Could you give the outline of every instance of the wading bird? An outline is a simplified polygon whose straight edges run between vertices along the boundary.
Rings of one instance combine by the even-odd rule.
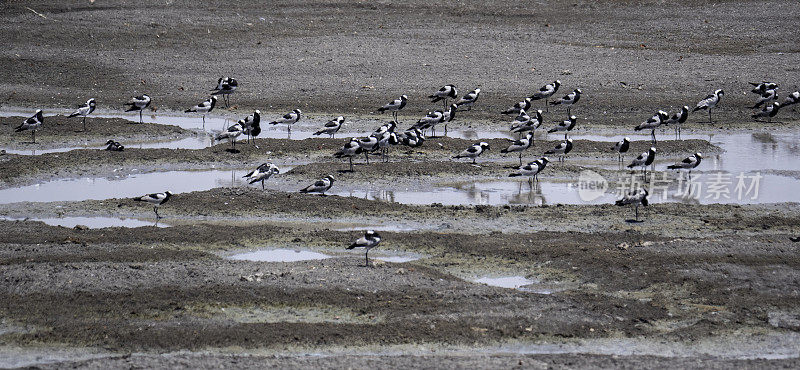
[[[648,206],[649,204],[647,197],[649,194],[647,190],[643,188],[639,188],[639,189],[632,191],[627,194],[621,199],[615,202],[616,206],[635,205],[635,220],[638,221],[638,208],[640,205],[644,206]]]
[[[702,109],[708,110],[709,118],[709,123],[713,123],[711,116],[711,110],[717,106],[721,99],[724,95],[724,91],[721,89],[717,89],[714,93],[707,96],[705,98],[698,102],[696,106],[692,111],[695,112]]]
[[[519,165],[522,166],[522,152],[529,148],[533,145],[533,132],[529,131],[526,136],[518,140],[514,141],[506,148],[501,150],[501,153],[510,153],[519,152]]]
[[[205,115],[209,113],[213,110],[215,106],[217,101],[217,97],[211,96],[210,98],[204,101],[189,109],[185,110],[185,113],[198,113],[202,115],[203,127],[205,126]]]
[[[365,235],[354,242],[354,243],[347,247],[348,251],[357,248],[365,248],[365,267],[369,267],[369,263],[368,254],[369,250],[377,246],[381,242],[381,238],[379,234],[372,230],[367,230]]]
[[[212,89],[212,95],[222,95],[225,103],[226,108],[229,107],[229,96],[234,93],[238,86],[238,82],[236,79],[229,77],[224,77],[219,79],[216,88]]]
[[[400,97],[386,104],[378,109],[379,112],[389,111],[392,112],[394,122],[399,124],[397,116],[399,111],[403,109],[406,105],[408,99],[406,95],[401,95]]]
[[[452,158],[471,158],[473,164],[476,164],[476,158],[482,154],[485,151],[490,149],[489,144],[485,142],[481,142],[472,145],[457,155]]]
[[[530,100],[539,100],[543,99],[545,104],[546,109],[549,109],[548,104],[548,99],[555,94],[558,90],[561,84],[560,80],[556,80],[556,81],[541,87],[537,92],[530,96]]]
[[[42,126],[43,122],[43,113],[41,109],[38,109],[34,115],[24,120],[22,124],[21,124],[15,128],[15,132],[19,132],[31,130],[32,134],[32,143],[36,144],[35,143],[35,132]]]
[[[262,190],[265,190],[264,182],[269,179],[272,175],[279,174],[280,171],[278,167],[272,163],[268,162],[260,165],[254,170],[243,176],[243,178],[246,178],[249,184],[253,184],[257,182],[261,182]]]
[[[323,134],[328,134],[331,138],[335,138],[335,134],[339,131],[345,120],[343,116],[339,116],[334,119],[329,121],[324,125],[323,129],[313,133],[313,135],[317,136]]]
[[[158,214],[158,208],[169,200],[173,194],[169,191],[161,193],[154,193],[142,196],[137,198],[133,198],[134,201],[146,202],[151,204],[155,207],[153,209],[156,215],[157,219],[163,218]]]
[[[456,99],[458,93],[456,88],[453,84],[449,84],[440,88],[437,92],[427,97],[431,99],[431,103],[435,103],[439,101],[443,101],[443,108],[447,109],[448,104],[448,99]]]
[[[142,111],[149,106],[151,102],[151,98],[146,94],[142,94],[133,98],[127,103],[124,105],[130,106],[124,111],[126,112],[135,111],[139,111],[140,119],[140,123],[143,123],[142,115]]]
[[[90,98],[85,104],[81,105],[72,113],[68,117],[70,118],[80,116],[82,116],[83,124],[83,131],[86,131],[86,117],[94,111],[96,107],[96,102],[94,98]]]

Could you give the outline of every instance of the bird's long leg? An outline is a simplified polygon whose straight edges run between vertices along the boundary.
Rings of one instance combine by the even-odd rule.
[[[522,152],[520,152],[519,155],[519,163],[521,167],[522,165]]]
[[[86,116],[84,116],[83,119],[83,131],[86,131]]]
[[[32,143],[35,144],[35,134],[36,130],[34,130],[36,129],[32,130]]]
[[[473,158],[473,162],[471,163],[476,164],[476,158]]]
[[[154,206],[154,211],[158,220],[159,219],[162,217],[158,214],[157,210],[159,208],[156,206]]]
[[[262,186],[262,191],[265,190],[265,186],[264,182],[265,182],[262,178],[261,182]]]
[[[369,267],[369,261],[368,256],[369,248],[366,248],[365,257],[365,266],[368,267]]]
[[[638,203],[635,207],[635,218],[638,222]]]
[[[142,110],[140,110],[140,124],[143,123],[142,112]]]
[[[366,162],[367,166],[369,164],[369,160],[368,156],[370,154],[366,151],[364,151]]]
[[[711,116],[711,108],[708,109],[709,117],[709,123],[713,123]]]
[[[447,122],[444,126],[444,137],[447,137]]]
[[[654,128],[651,133],[654,145],[655,144],[657,143],[656,139],[655,130]]]
[[[205,124],[205,114],[202,115],[203,128],[204,130]]]
[[[350,172],[353,172],[353,169],[352,156],[349,157],[350,168]]]

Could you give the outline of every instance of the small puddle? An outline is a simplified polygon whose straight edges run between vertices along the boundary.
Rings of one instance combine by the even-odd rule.
[[[22,218],[0,217],[0,220],[17,221],[23,220],[34,221],[39,221],[52,226],[59,226],[72,228],[78,225],[86,226],[91,229],[95,229],[113,227],[121,227],[132,228],[148,226],[154,226],[164,228],[172,226],[161,222],[156,223],[155,220],[145,220],[133,218],[97,217],[79,217],[46,218]]]
[[[395,251],[378,250],[379,248],[374,251],[374,257],[370,257],[378,260],[393,263],[402,263],[414,261],[422,259],[428,257],[421,254],[407,252]]]
[[[512,276],[494,277],[486,276],[472,280],[477,283],[485,284],[491,286],[512,289],[540,294],[552,294],[554,291],[550,289],[545,289],[538,286],[542,283],[536,280],[532,280],[525,277],[517,275],[518,276]]]
[[[236,260],[240,260],[264,262],[293,262],[311,260],[319,260],[333,257],[326,254],[306,250],[286,249],[269,249],[267,250],[262,250],[235,254],[228,257],[229,259]]]

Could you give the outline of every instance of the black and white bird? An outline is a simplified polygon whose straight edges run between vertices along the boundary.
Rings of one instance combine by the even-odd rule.
[[[340,130],[345,121],[344,116],[339,116],[334,119],[327,122],[322,129],[318,131],[312,134],[316,136],[323,134],[327,134],[332,138],[334,138],[336,133]]]
[[[683,106],[679,112],[675,113],[666,121],[665,125],[674,125],[675,127],[676,136],[680,138],[681,125],[686,122],[689,112],[689,106]]]
[[[462,98],[455,102],[456,105],[459,109],[463,107],[467,107],[467,110],[471,110],[472,107],[479,97],[481,90],[482,89],[478,88],[461,97]]]
[[[283,124],[287,124],[287,129],[290,134],[291,130],[291,126],[300,120],[302,116],[302,111],[299,109],[294,109],[294,110],[284,115],[279,119],[268,123],[272,125]]]
[[[112,139],[111,139],[106,142],[107,147],[104,149],[107,151],[114,151],[119,152],[124,151],[124,146],[117,142]]]
[[[582,92],[579,88],[570,93],[564,96],[560,99],[554,101],[549,104],[554,105],[562,105],[567,107],[567,114],[570,115],[571,111],[571,106],[577,103],[580,99]]]
[[[555,147],[545,152],[545,154],[559,154],[559,162],[563,162],[566,156],[573,148],[573,139],[566,139],[560,143]]]
[[[750,109],[754,109],[759,107],[765,103],[766,103],[772,100],[777,100],[778,98],[777,88],[767,90],[762,93],[759,97],[755,104]]]
[[[147,94],[143,94],[133,98],[127,103],[124,105],[130,106],[124,111],[126,112],[135,111],[139,111],[140,117],[140,123],[143,123],[142,115],[142,111],[148,107],[151,103],[151,98]]]
[[[699,166],[703,158],[701,153],[698,152],[694,154],[673,165],[670,165],[666,168],[671,169],[676,169],[680,170],[683,169],[688,170],[689,175],[691,175],[691,171],[695,168]]]
[[[549,133],[560,132],[564,132],[566,140],[568,134],[576,125],[577,121],[577,117],[573,115],[566,120],[561,122],[556,126],[547,131]]]
[[[756,83],[750,82],[750,84],[754,87],[751,91],[752,93],[760,95],[769,90],[772,90],[777,89],[777,84],[770,82],[766,82]]]
[[[436,111],[428,112],[426,116],[418,120],[416,124],[411,128],[417,128],[424,132],[428,129],[431,129],[431,137],[435,137],[435,126],[439,123],[443,122],[444,116],[444,112],[437,110]]]
[[[341,149],[334,154],[334,158],[348,158],[350,165],[350,171],[353,172],[353,167],[352,158],[357,155],[358,155],[364,151],[359,144],[359,140],[355,138],[351,138]]]
[[[760,118],[767,117],[767,122],[771,123],[771,119],[777,114],[781,107],[781,104],[778,102],[774,102],[771,104],[766,106],[760,111],[752,115],[752,118],[756,119]]]
[[[34,115],[24,120],[20,125],[15,128],[15,132],[30,131],[32,132],[32,143],[36,144],[35,143],[35,132],[42,126],[43,122],[43,111],[39,108]]]
[[[721,89],[717,89],[714,93],[707,96],[705,98],[698,102],[696,106],[692,111],[695,112],[702,109],[708,110],[709,116],[709,123],[713,123],[711,116],[711,110],[717,106],[724,95],[724,91]]]
[[[548,157],[543,157],[539,159],[532,162],[530,162],[526,165],[519,168],[517,172],[509,174],[509,177],[528,176],[530,181],[538,180],[538,174],[544,170],[549,161]]]
[[[217,142],[226,139],[228,139],[231,143],[232,147],[231,151],[235,151],[235,143],[237,138],[242,134],[244,129],[240,123],[235,124],[230,126],[224,131],[216,135],[214,138]]]
[[[516,103],[510,108],[500,113],[505,114],[516,114],[523,110],[529,110],[531,106],[531,98],[525,98],[524,100]]]
[[[388,162],[388,154],[389,150],[392,146],[400,144],[400,141],[396,133],[392,131],[387,131],[382,134],[378,139],[378,146],[381,152],[382,157],[385,162]]]
[[[366,248],[365,257],[365,267],[369,267],[369,263],[368,254],[369,250],[377,246],[381,242],[381,238],[379,234],[372,230],[367,230],[364,236],[358,239],[346,249],[351,250],[357,248]]]
[[[205,124],[205,115],[211,112],[215,107],[217,100],[218,100],[216,96],[211,96],[210,98],[204,101],[189,109],[185,110],[185,113],[197,113],[202,114],[203,128]]]
[[[639,189],[631,191],[627,194],[621,199],[615,202],[616,206],[635,205],[635,220],[638,221],[638,208],[640,205],[644,206],[648,206],[649,204],[647,197],[649,194],[647,190],[643,188],[639,188]]]
[[[393,118],[395,122],[399,124],[397,117],[399,111],[403,109],[406,105],[408,99],[406,95],[401,95],[400,97],[386,104],[378,109],[379,112],[389,111],[392,112]]]
[[[406,146],[413,148],[419,147],[423,144],[426,139],[423,133],[418,129],[414,129],[405,132],[399,136],[400,143]]]
[[[260,120],[260,110],[255,110],[253,113],[242,119],[237,122],[242,128],[242,133],[248,136],[248,142],[252,137],[253,141],[253,144],[255,144],[255,138],[261,133]]]
[[[96,107],[96,102],[94,98],[90,98],[85,104],[81,105],[72,113],[68,117],[70,118],[79,116],[83,116],[83,131],[86,131],[86,117],[94,111]]]
[[[546,109],[548,108],[548,99],[556,93],[561,85],[560,79],[541,87],[537,92],[530,96],[530,100],[544,100]]]
[[[433,104],[439,101],[443,101],[443,108],[447,110],[448,99],[456,99],[458,93],[456,87],[451,84],[447,84],[449,85],[442,86],[437,92],[432,95],[428,96]]]
[[[158,208],[169,200],[173,194],[169,191],[161,193],[154,193],[135,198],[132,199],[135,201],[146,202],[151,204],[155,207],[153,209],[158,220],[162,217],[158,213]]]
[[[374,152],[379,149],[379,139],[374,136],[368,136],[358,140],[359,147],[360,145],[361,150],[365,156],[366,164],[369,164],[369,154]]]
[[[390,132],[394,132],[397,126],[397,122],[396,124],[393,120],[391,120],[378,127],[371,135],[376,137],[380,137],[385,133]]]
[[[458,107],[456,104],[451,104],[446,111],[443,112],[443,117],[442,121],[444,124],[444,135],[446,138],[447,134],[447,127],[448,123],[454,120],[456,116],[456,112]]]
[[[617,142],[614,147],[614,151],[618,153],[618,162],[622,163],[624,159],[624,153],[628,152],[628,151],[630,147],[630,140],[628,137],[624,137],[621,141]]]
[[[300,190],[301,193],[318,193],[323,196],[325,196],[325,192],[329,190],[332,186],[334,182],[334,178],[332,175],[328,175],[321,179],[316,181],[312,184],[305,188]]]
[[[223,95],[223,99],[225,103],[227,109],[229,106],[229,96],[235,92],[238,87],[238,82],[236,79],[229,77],[224,77],[219,79],[216,88],[212,89],[212,95]]]
[[[481,142],[472,145],[457,155],[452,158],[471,158],[474,165],[476,162],[476,158],[481,155],[485,151],[490,149],[489,144],[485,142]]]
[[[646,171],[647,167],[651,165],[654,161],[656,153],[656,147],[652,147],[646,152],[644,152],[632,161],[632,163],[627,166],[629,168],[642,167],[643,172],[646,176]]]
[[[519,153],[519,163],[522,167],[522,152],[526,150],[532,146],[534,141],[533,132],[529,131],[526,136],[518,140],[514,141],[506,148],[501,150],[501,153],[512,153],[516,152]]]
[[[669,117],[668,113],[662,110],[660,110],[656,113],[646,121],[638,125],[633,129],[636,131],[647,130],[647,129],[651,130],[652,143],[657,143],[656,139],[655,130],[660,126],[668,121],[670,117]]]
[[[800,91],[795,91],[787,96],[782,104],[782,108],[790,105],[797,104],[800,100]]]
[[[279,168],[271,162],[267,162],[260,165],[254,170],[250,172],[243,176],[243,178],[246,178],[249,184],[253,184],[257,182],[261,182],[262,190],[266,189],[265,188],[264,182],[269,179],[272,175],[279,174],[280,172]]]
[[[535,129],[539,128],[543,124],[542,110],[537,110],[535,116],[531,117],[524,111],[519,114],[512,123],[511,127],[511,131],[515,133],[522,133],[528,131],[535,132]]]

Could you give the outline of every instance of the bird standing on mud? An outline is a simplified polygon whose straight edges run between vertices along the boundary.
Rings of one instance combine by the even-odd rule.
[[[161,193],[154,193],[142,196],[137,198],[133,198],[134,201],[146,202],[154,205],[153,209],[156,215],[157,219],[163,218],[158,214],[158,208],[169,200],[173,194],[169,191]]]
[[[352,158],[357,155],[363,152],[363,150],[359,144],[359,140],[355,138],[351,138],[351,140],[347,143],[338,151],[334,155],[335,158],[349,158],[350,167],[349,171],[353,173],[353,165]]]
[[[83,116],[83,131],[86,131],[86,117],[94,111],[96,107],[96,102],[94,98],[91,98],[84,104],[80,106],[72,113],[67,117],[70,118],[79,116]]]
[[[262,190],[265,190],[264,182],[271,177],[271,176],[280,172],[279,168],[275,165],[269,162],[260,165],[254,170],[243,176],[243,178],[246,178],[249,184],[253,184],[257,182],[261,182]]]
[[[751,116],[756,120],[759,118],[767,117],[767,122],[771,124],[771,119],[777,114],[781,107],[781,104],[778,102],[774,102],[771,104],[767,105],[760,111]]]
[[[702,109],[708,110],[709,118],[708,123],[713,123],[711,116],[711,110],[717,106],[724,95],[724,91],[721,89],[717,89],[714,93],[707,96],[705,98],[698,102],[696,106],[692,111],[695,112]]]
[[[533,137],[533,133],[529,131],[526,136],[518,140],[514,141],[506,148],[500,151],[503,153],[510,153],[519,152],[519,165],[522,166],[522,152],[526,150],[532,146],[534,140]]]
[[[243,133],[243,129],[242,124],[238,123],[228,127],[227,130],[217,134],[214,138],[217,142],[228,138],[231,143],[232,147],[227,151],[234,153],[236,152],[235,145],[236,139]]]
[[[34,115],[24,120],[22,124],[21,124],[15,128],[15,132],[19,132],[31,130],[32,134],[32,143],[35,144],[35,132],[42,126],[43,122],[43,113],[41,109],[38,109]]]
[[[305,188],[300,190],[301,193],[318,193],[322,196],[325,196],[325,192],[329,190],[332,186],[334,182],[334,177],[331,175],[327,175],[327,176],[317,181],[313,184]]]
[[[620,141],[616,143],[614,147],[614,151],[618,153],[618,162],[622,163],[624,159],[624,153],[625,153],[629,150],[630,144],[630,140],[627,136]]]
[[[455,102],[455,104],[459,109],[465,106],[467,107],[467,110],[471,110],[471,109],[474,104],[478,99],[481,92],[481,88],[477,88],[462,97],[462,98]]]
[[[140,119],[140,124],[143,123],[142,115],[142,111],[150,105],[152,100],[147,94],[143,94],[133,98],[127,103],[124,105],[130,106],[124,112],[139,111]]]
[[[461,158],[471,158],[473,164],[476,164],[476,158],[482,154],[485,151],[490,149],[489,144],[485,142],[481,142],[472,145],[457,155],[452,158],[458,159]]]
[[[369,250],[377,246],[381,242],[381,238],[379,234],[372,230],[367,230],[365,235],[354,242],[354,243],[347,247],[348,251],[357,248],[365,248],[365,268],[370,266],[369,262],[368,255]]]
[[[573,148],[573,139],[568,139],[563,141],[553,148],[545,152],[545,154],[559,154],[559,162],[564,162],[566,156]]]
[[[219,79],[216,88],[211,89],[213,95],[223,95],[223,99],[225,103],[226,108],[229,107],[229,96],[235,92],[238,87],[238,82],[236,79],[229,77],[224,77]]]
[[[237,122],[242,128],[242,133],[248,136],[248,142],[252,137],[253,145],[255,145],[255,138],[261,133],[260,120],[260,110],[256,110],[251,114]]]
[[[431,99],[431,103],[435,103],[439,101],[443,101],[443,108],[447,110],[448,102],[448,98],[453,100],[457,98],[458,93],[456,88],[453,84],[449,84],[440,88],[437,92],[427,97]]]
[[[561,98],[550,103],[550,105],[562,105],[567,107],[567,114],[571,116],[571,106],[575,104],[580,100],[582,92],[579,88]]]
[[[531,107],[531,99],[529,98],[525,98],[524,100],[516,103],[510,108],[500,113],[505,114],[516,114],[520,112],[520,111],[527,110]]]
[[[629,205],[631,204],[635,206],[635,220],[638,221],[638,208],[640,205],[644,206],[648,206],[649,204],[647,197],[649,194],[647,190],[643,188],[639,188],[639,189],[632,191],[627,194],[621,199],[616,201],[614,205],[620,206]]]
[[[399,111],[403,109],[406,105],[408,99],[406,95],[401,95],[400,97],[386,104],[378,109],[379,112],[389,111],[392,112],[394,123],[399,124],[397,116]]]
[[[548,99],[555,94],[558,90],[561,84],[560,80],[556,80],[556,81],[541,87],[537,92],[530,96],[530,100],[539,100],[544,99],[546,109],[549,109],[548,104]]]

